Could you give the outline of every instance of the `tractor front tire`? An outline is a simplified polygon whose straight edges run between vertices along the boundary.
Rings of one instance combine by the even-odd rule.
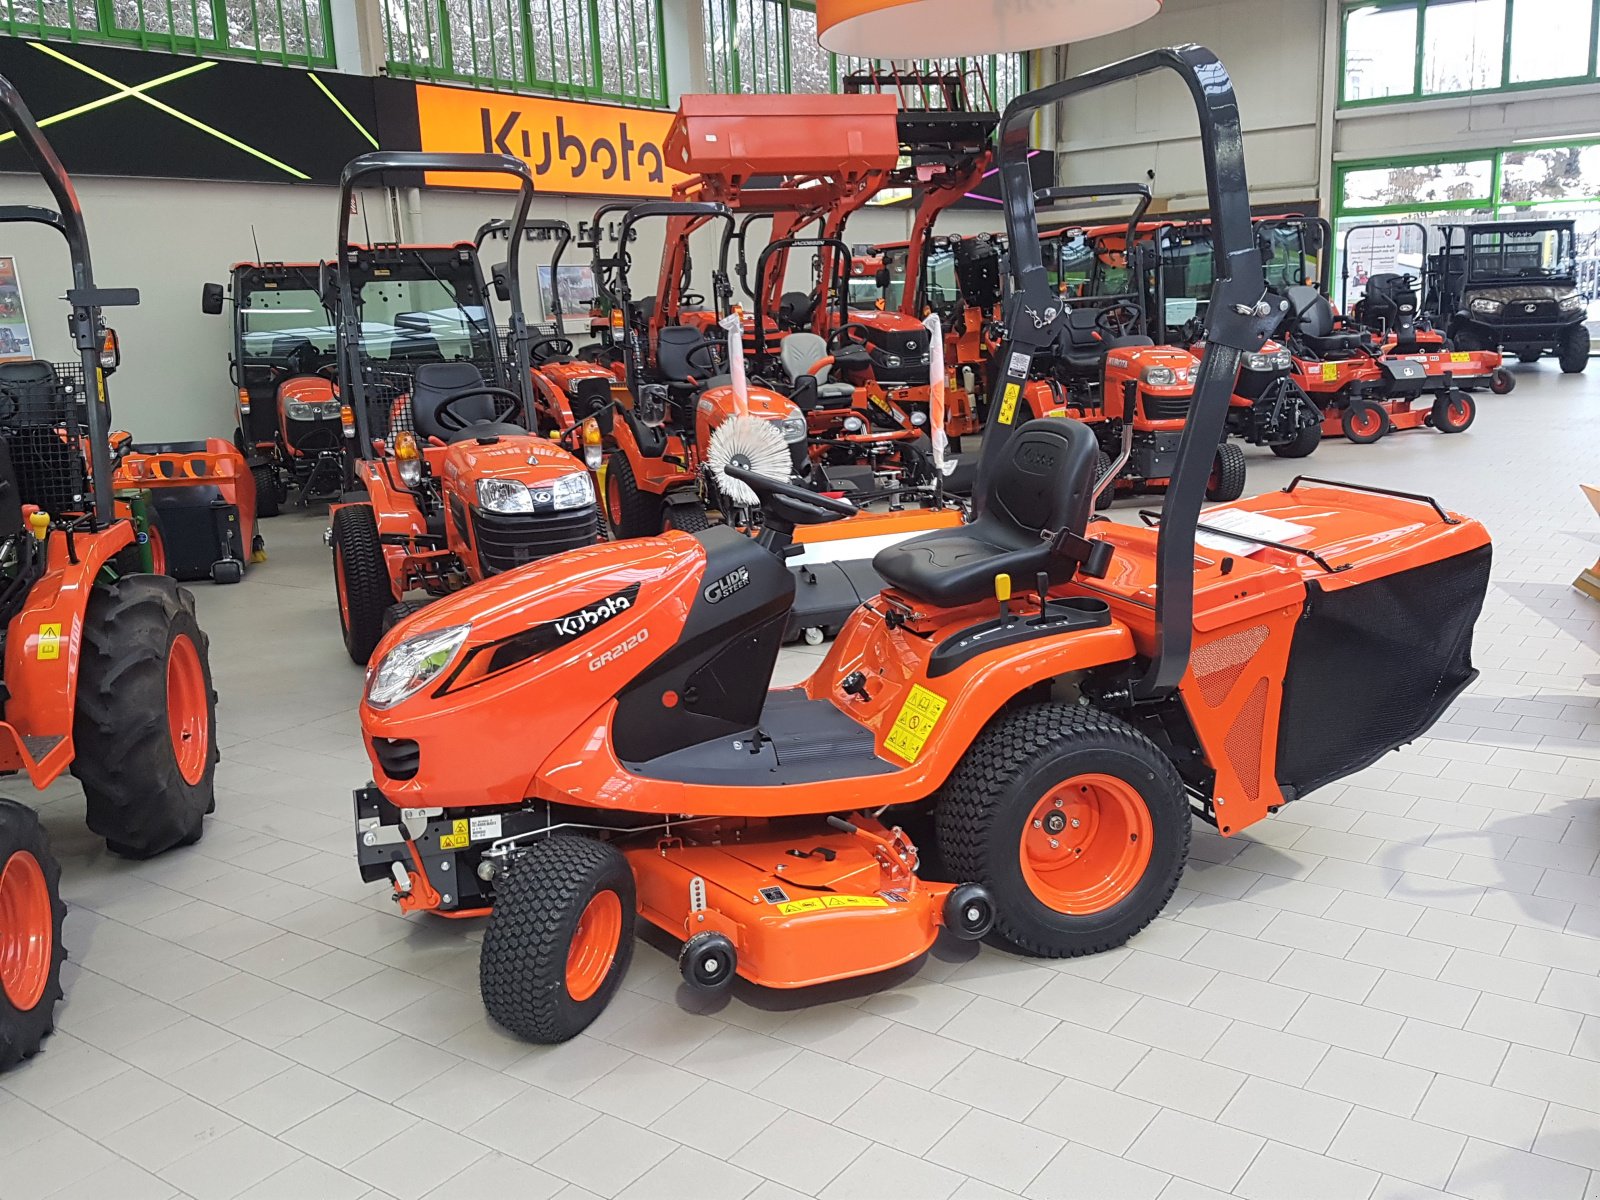
[[[217,760],[215,705],[206,636],[198,625],[191,593],[166,576],[132,575],[92,590],[85,615],[74,724],[74,756],[71,769],[84,788],[88,825],[116,854],[140,860],[201,839],[204,816],[214,808],[214,773]]]
[[[258,518],[269,518],[280,514],[280,492],[276,469],[269,463],[261,463],[251,469],[256,495],[256,514]]]
[[[1297,459],[1307,457],[1317,449],[1322,440],[1321,418],[1317,421],[1301,426],[1289,441],[1272,444],[1270,448],[1274,455],[1282,458]]]
[[[366,665],[385,631],[384,616],[397,601],[382,551],[374,510],[370,504],[349,504],[335,511],[332,527],[333,562],[340,627],[349,657],[358,665]]]
[[[1562,372],[1568,374],[1577,374],[1585,371],[1588,363],[1591,345],[1591,337],[1586,326],[1580,323],[1574,326],[1559,340],[1558,357]]]
[[[480,990],[485,1009],[493,1020],[516,1036],[537,1043],[560,1043],[577,1036],[601,1013],[621,983],[633,953],[636,900],[634,876],[625,857],[614,845],[585,837],[553,835],[507,860],[505,871],[497,879],[494,905],[484,936],[480,956]]]
[[[666,530],[674,530],[693,534],[704,531],[711,527],[710,517],[704,506],[697,502],[691,503],[670,504],[666,508],[664,526]]]
[[[34,811],[14,801],[0,799],[0,1073],[36,1054],[44,1038],[53,1031],[53,1009],[62,996],[60,977],[65,952],[61,934],[66,908],[59,895],[59,866],[49,848],[48,839]]]
[[[621,539],[658,536],[663,530],[663,500],[661,496],[641,490],[630,462],[625,453],[619,452],[610,456],[606,471],[605,498],[606,515],[613,539]]]
[[[1051,702],[1002,711],[979,735],[937,795],[935,806],[939,851],[952,878],[984,885],[995,899],[994,936],[1019,952],[1040,957],[1075,957],[1120,946],[1157,917],[1176,887],[1187,857],[1190,835],[1190,808],[1175,767],[1149,739],[1129,725],[1094,708]]]
[[[1243,495],[1246,484],[1247,468],[1245,456],[1241,448],[1233,442],[1224,442],[1219,445],[1211,474],[1206,489],[1206,499],[1212,502],[1226,502],[1238,499]]]

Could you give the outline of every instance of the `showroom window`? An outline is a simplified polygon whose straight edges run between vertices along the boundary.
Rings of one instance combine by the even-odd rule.
[[[667,103],[665,68],[660,44],[662,24],[660,0],[383,0],[390,74],[406,77],[468,83],[483,87],[654,106]]]
[[[328,0],[0,0],[0,33],[43,40],[94,41],[183,53],[245,58],[288,65],[324,66],[333,64],[332,28]]]
[[[1516,90],[1596,81],[1600,0],[1372,0],[1347,5],[1344,11],[1342,103],[1352,105]]]

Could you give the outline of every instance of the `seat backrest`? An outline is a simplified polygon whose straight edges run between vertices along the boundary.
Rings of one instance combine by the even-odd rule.
[[[827,343],[820,335],[804,332],[795,332],[787,335],[780,344],[780,361],[786,375],[792,381],[808,373],[813,365],[827,356]],[[825,367],[815,373],[818,385],[827,382],[831,367]]]
[[[793,291],[783,293],[780,299],[778,318],[781,327],[789,329],[799,329],[809,323],[817,302],[817,296],[813,293]]]
[[[13,426],[55,424],[65,419],[66,413],[57,372],[51,363],[38,360],[20,360],[0,363],[0,424]]]
[[[1317,289],[1306,285],[1292,285],[1286,289],[1285,295],[1291,307],[1291,326],[1299,333],[1313,337],[1327,337],[1333,334],[1335,325],[1331,303]]]
[[[445,428],[439,421],[439,411],[450,396],[465,389],[484,386],[485,381],[477,366],[469,362],[427,363],[417,367],[410,396],[414,431],[425,440],[431,438],[449,441],[453,430]],[[495,399],[489,395],[469,396],[452,407],[452,414],[469,423],[494,421],[496,413]]]
[[[981,521],[993,521],[1034,541],[1045,532],[1059,532],[1063,527],[1082,536],[1091,517],[1100,446],[1094,432],[1086,424],[1066,418],[1052,417],[1027,421],[1012,435],[993,472],[986,475],[977,504]],[[1029,581],[1015,581],[1019,588],[1033,584]]]
[[[389,355],[390,361],[403,362],[440,362],[444,357],[441,346],[437,338],[427,335],[406,334],[403,338],[397,338],[390,346]]]
[[[692,326],[674,325],[664,327],[658,335],[656,350],[657,370],[663,379],[675,382],[681,382],[706,375],[705,362],[708,356],[704,352],[694,356],[694,361],[700,364],[697,368],[691,361],[690,351],[707,337],[700,329]]]

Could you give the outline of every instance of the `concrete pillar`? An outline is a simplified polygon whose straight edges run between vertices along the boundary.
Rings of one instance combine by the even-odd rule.
[[[352,74],[376,75],[388,61],[381,4],[384,0],[329,0],[337,70]]]
[[[682,94],[709,92],[704,53],[705,31],[701,0],[662,0],[662,44],[667,76],[669,105],[675,108]]]

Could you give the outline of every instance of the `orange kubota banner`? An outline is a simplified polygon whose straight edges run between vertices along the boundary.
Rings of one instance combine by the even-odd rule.
[[[525,160],[534,174],[537,189],[544,192],[605,196],[667,197],[682,174],[666,167],[661,148],[674,113],[419,84],[415,91],[422,151],[506,153]],[[512,189],[516,184],[507,176],[470,177],[429,173],[428,183]]]

